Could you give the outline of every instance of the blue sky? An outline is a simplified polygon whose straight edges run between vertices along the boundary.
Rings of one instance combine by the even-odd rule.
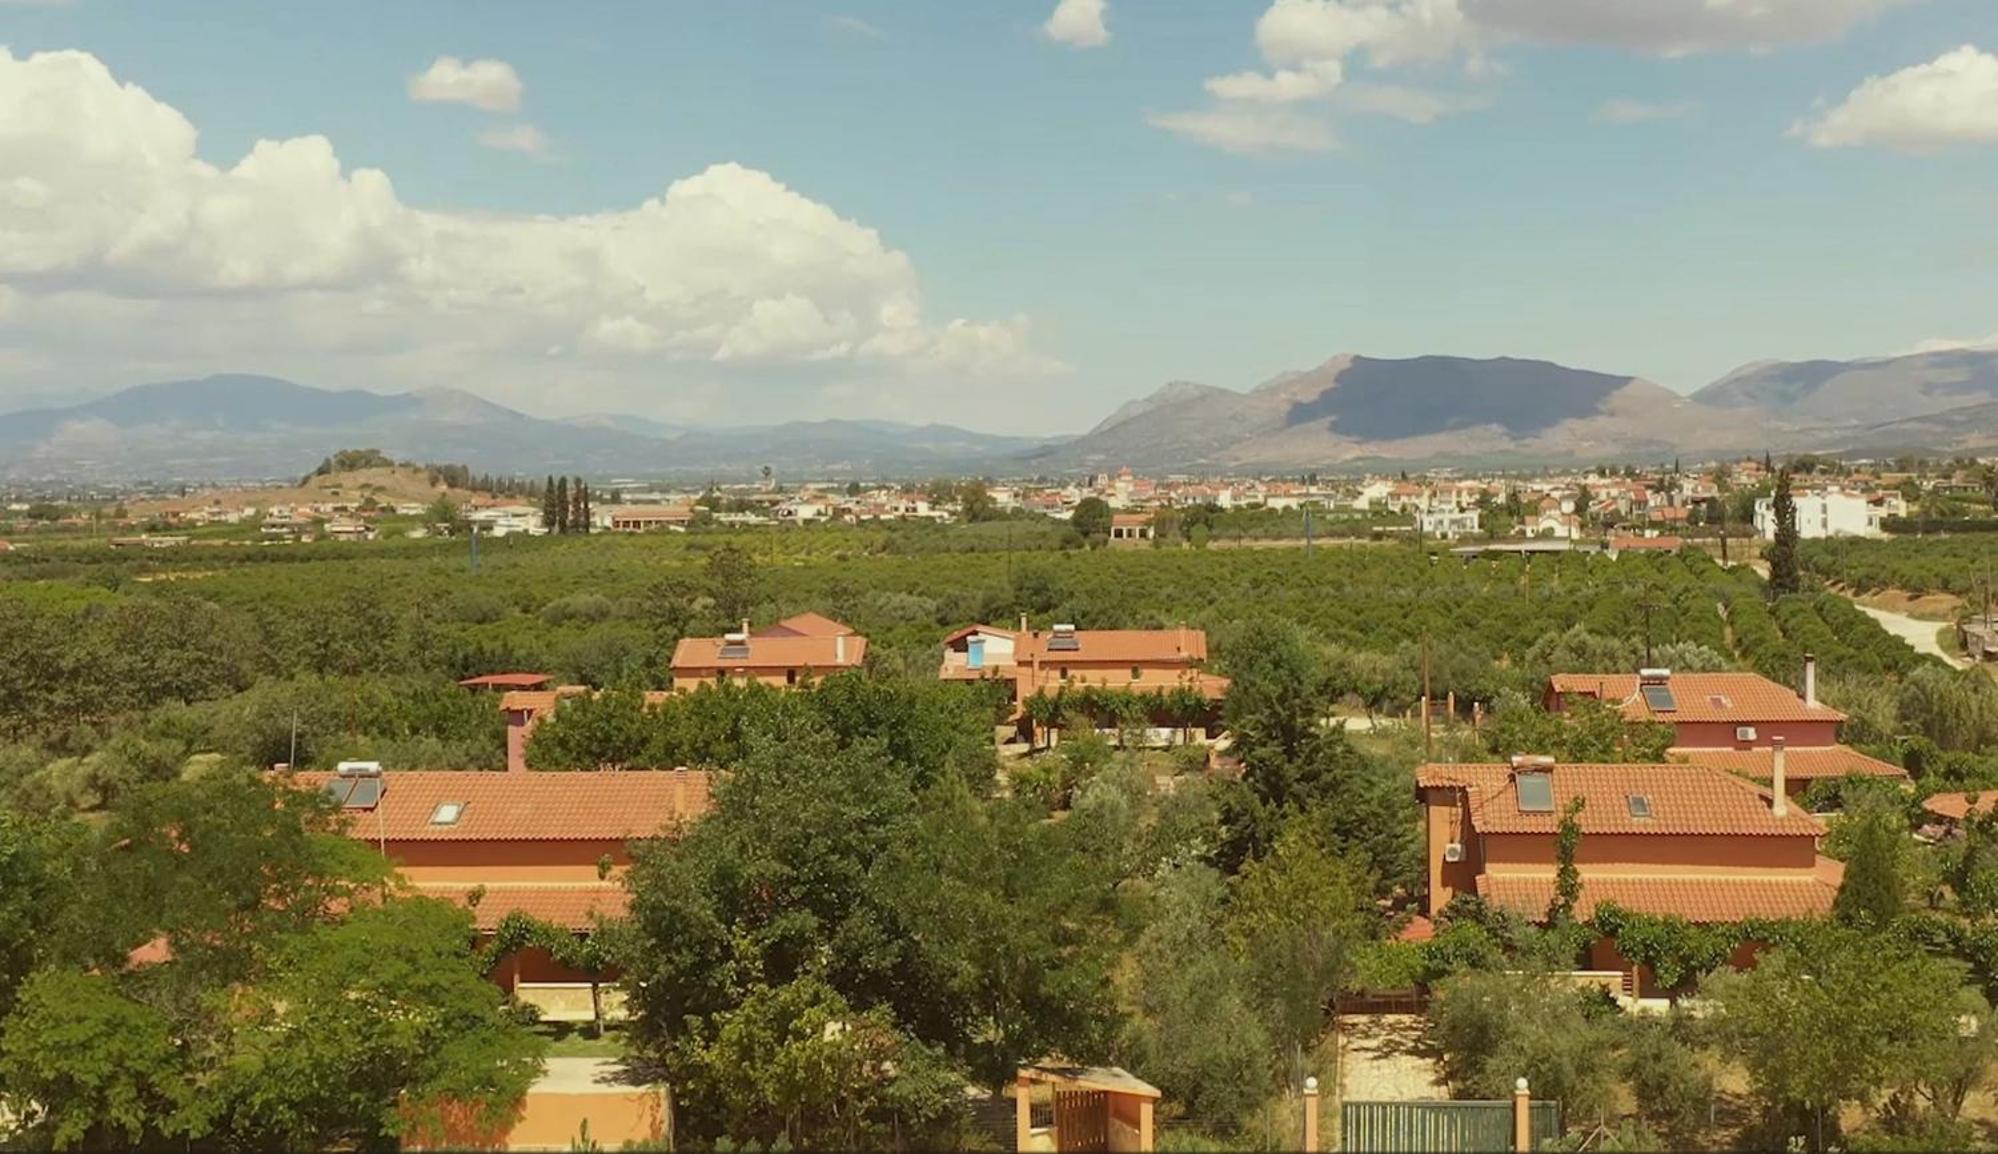
[[[608,410],[720,423],[844,415],[945,420],[1005,431],[1074,431],[1171,378],[1242,388],[1343,352],[1535,356],[1693,389],[1750,359],[1883,355],[1998,331],[1998,4],[1985,0],[1733,0],[1740,13],[1714,16],[1709,0],[1623,0],[1630,19],[1588,17],[1597,0],[1109,0],[1101,38],[1048,24],[1055,2],[203,4],[0,3],[0,184],[55,192],[0,205],[0,241],[49,240],[42,258],[0,258],[0,410],[172,375],[246,369],[330,386],[468,388],[539,414]],[[417,101],[411,86],[441,57],[504,64],[518,84]],[[259,144],[318,136],[329,152],[297,148],[281,171],[221,179]],[[1261,90],[1281,71],[1314,94],[1285,102],[1213,94]],[[198,130],[197,159],[176,157],[161,105]],[[106,186],[132,190],[103,214],[77,208]],[[689,181],[659,214],[627,214]],[[58,69],[36,52],[88,53]]]

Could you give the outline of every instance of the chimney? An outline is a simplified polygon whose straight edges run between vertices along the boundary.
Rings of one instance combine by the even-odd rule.
[[[1786,747],[1785,739],[1779,736],[1774,738],[1771,761],[1772,815],[1778,818],[1787,816],[1788,807],[1787,800]]]
[[[836,666],[844,666],[846,662],[846,638],[844,634],[839,634],[834,636],[835,648],[834,657]]]
[[[1184,656],[1187,652],[1186,629],[1183,622],[1179,622],[1177,630],[1176,647],[1178,654]]]
[[[1818,705],[1817,690],[1817,661],[1814,654],[1806,653],[1803,659],[1803,696],[1806,707],[1815,709]]]
[[[741,623],[741,632],[746,638],[750,633],[750,619],[744,618]]]
[[[1019,632],[1025,635],[1028,631],[1028,615],[1023,611],[1019,617]]]

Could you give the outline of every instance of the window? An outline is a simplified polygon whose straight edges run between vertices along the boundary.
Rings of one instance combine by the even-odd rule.
[[[446,801],[438,803],[430,817],[430,824],[436,826],[451,826],[457,824],[462,814],[464,807],[464,802]]]
[[[787,686],[796,686],[798,679],[798,671],[794,668],[786,669],[786,682]]]
[[[1515,788],[1519,811],[1523,813],[1554,813],[1554,805],[1550,775],[1543,772],[1520,773],[1515,776]]]
[[[1063,666],[1059,668],[1059,678],[1063,681],[1069,680],[1070,676],[1070,671],[1068,667]]]
[[[1725,694],[1713,694],[1709,696],[1709,702],[1712,707],[1718,709],[1724,709],[1731,708],[1731,701]]]
[[[1653,816],[1648,796],[1634,794],[1627,796],[1627,807],[1630,816],[1635,819],[1648,819]]]
[[[1134,682],[1141,680],[1142,672],[1140,667],[1133,665],[1130,670],[1130,679]]]

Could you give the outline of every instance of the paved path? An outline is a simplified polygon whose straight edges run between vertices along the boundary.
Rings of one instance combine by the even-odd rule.
[[[1445,1099],[1449,1097],[1434,1057],[1423,1045],[1425,1020],[1420,1014],[1347,1015],[1338,1018],[1341,1080],[1340,1101],[1407,1101]]]
[[[1859,609],[1877,622],[1891,634],[1906,641],[1919,653],[1937,657],[1956,667],[1963,668],[1969,665],[1968,661],[1947,653],[1937,641],[1938,631],[1947,623],[1917,619],[1904,614],[1854,603]]]

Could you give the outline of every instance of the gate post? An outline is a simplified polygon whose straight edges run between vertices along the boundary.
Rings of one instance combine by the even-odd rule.
[[[1319,1150],[1319,1097],[1318,1080],[1314,1077],[1306,1077],[1303,1087],[1303,1150],[1308,1154],[1316,1154]]]
[[[1024,1151],[1029,1148],[1031,1131],[1031,1083],[1023,1071],[1017,1076],[1015,1085],[1016,1095],[1015,1120],[1016,1124],[1015,1143],[1015,1151]]]
[[[1531,1150],[1530,1095],[1528,1080],[1522,1076],[1515,1081],[1512,1105],[1513,1137],[1513,1150],[1519,1154],[1526,1154]]]

